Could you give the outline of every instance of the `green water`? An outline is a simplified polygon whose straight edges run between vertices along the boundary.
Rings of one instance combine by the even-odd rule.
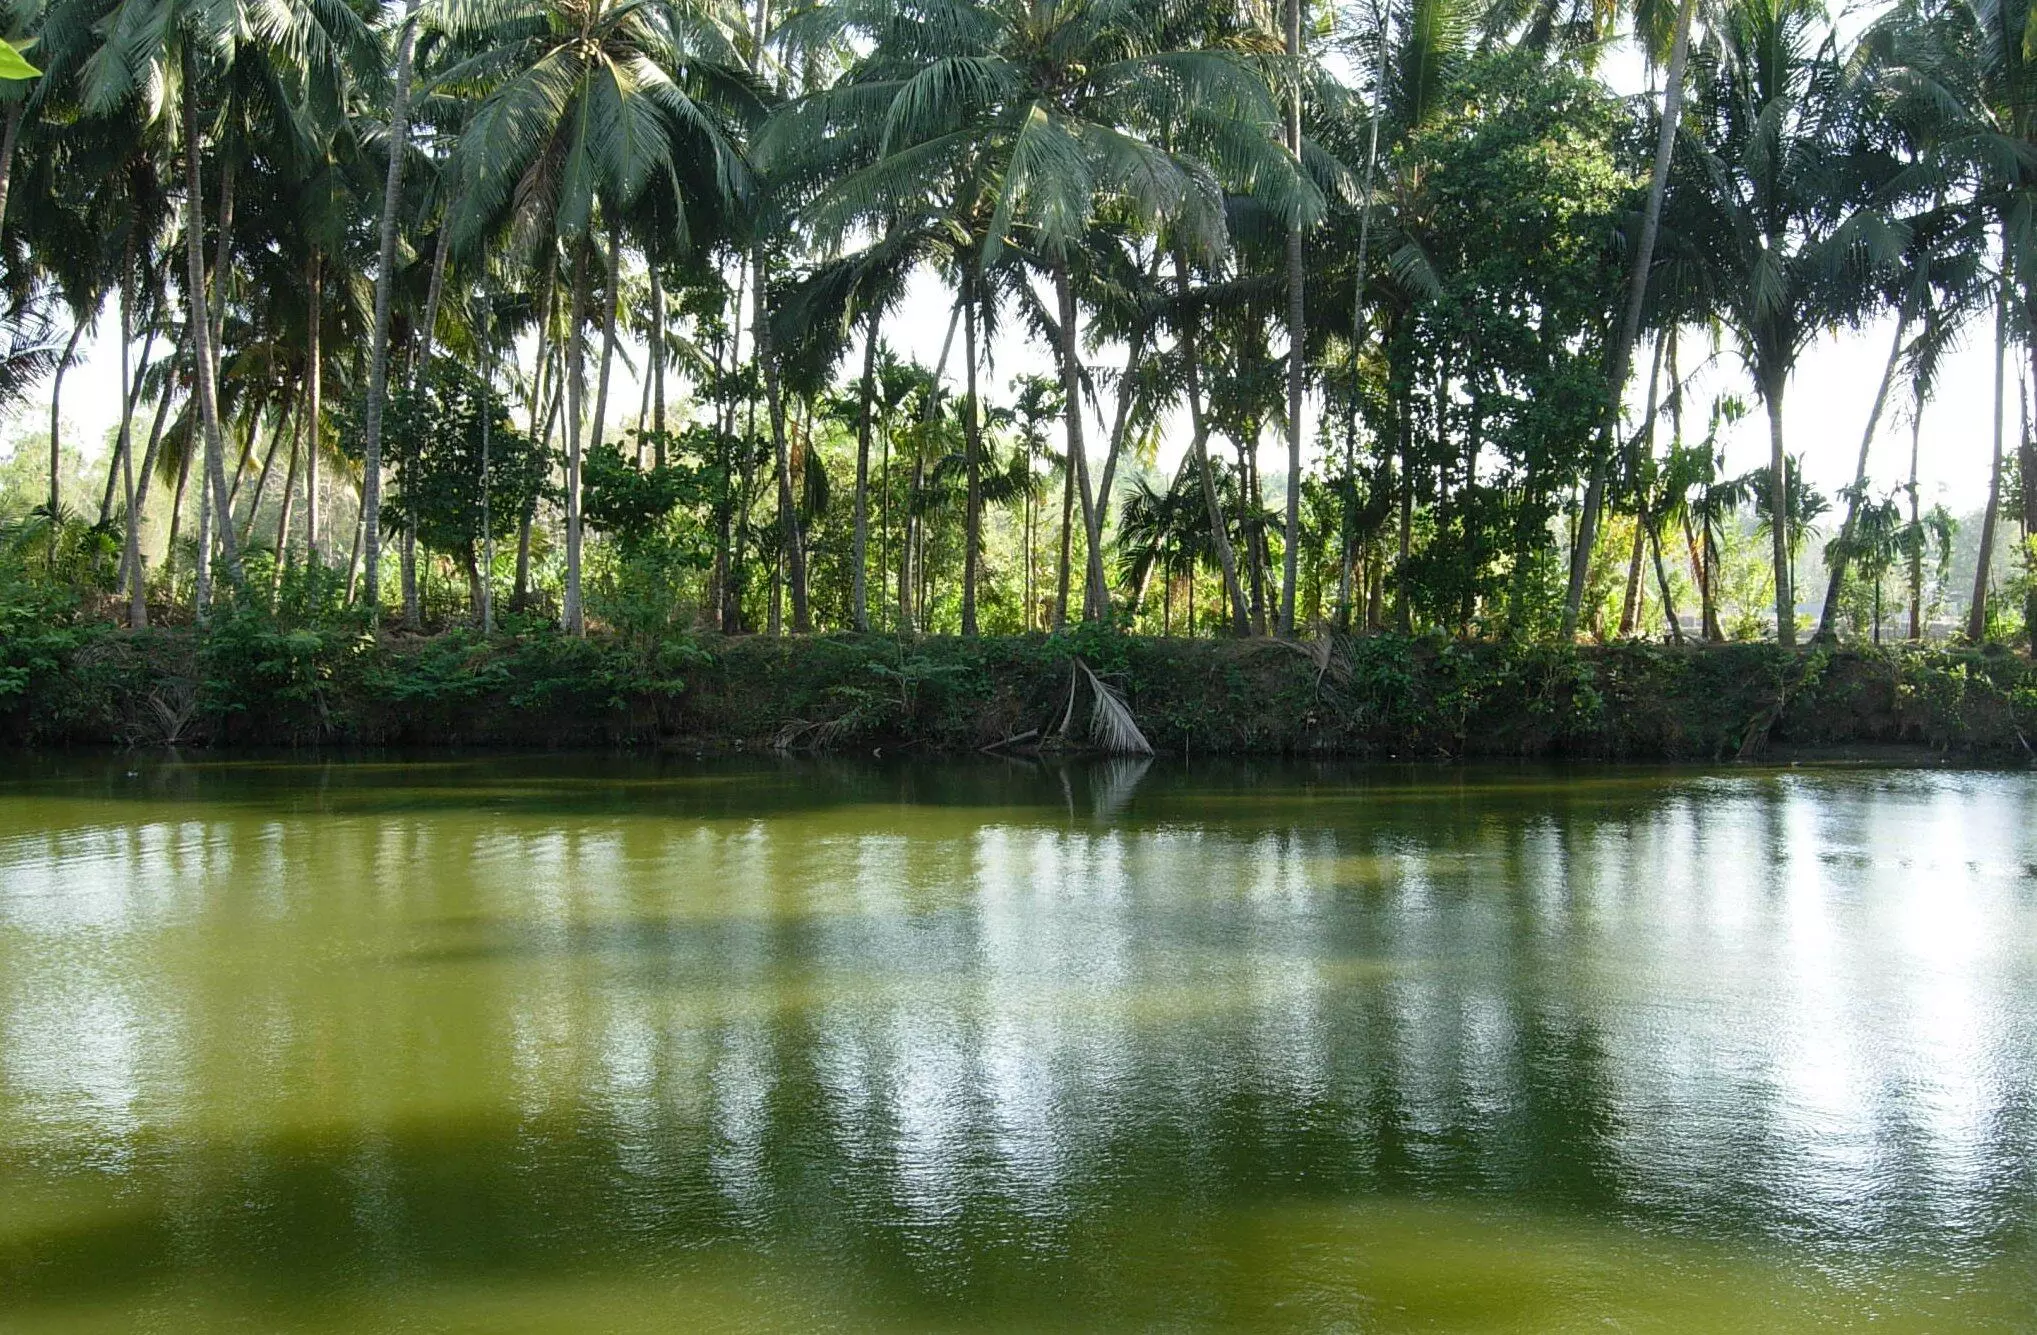
[[[1243,1330],[1337,1331],[2037,1330],[2037,775],[1956,772],[1512,770],[688,764],[552,757],[411,765],[10,760],[0,775],[0,1331]]]

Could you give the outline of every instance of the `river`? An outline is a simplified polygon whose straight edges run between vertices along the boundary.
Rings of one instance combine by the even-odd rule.
[[[1702,770],[657,761],[555,756],[394,762],[12,757],[0,781],[0,1330],[42,1331],[1238,1330],[1515,1332],[2037,1329],[2037,773],[1840,768]]]

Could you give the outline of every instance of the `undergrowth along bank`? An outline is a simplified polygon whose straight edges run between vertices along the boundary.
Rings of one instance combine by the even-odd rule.
[[[0,621],[0,745],[243,746],[600,746],[960,751],[1002,745],[1085,748],[1089,703],[1070,708],[1075,661],[1122,699],[1144,735],[1161,753],[1716,759],[1757,756],[1770,747],[1924,747],[1958,758],[2028,759],[2037,729],[2037,670],[2015,652],[1911,648],[1786,650],[1762,643],[1681,648],[1637,642],[1601,646],[1330,636],[1303,643],[1136,637],[1087,626],[1052,635],[902,640],[857,634],[791,638],[694,636],[575,638],[537,627],[504,634],[372,635],[362,626],[289,627],[259,614],[224,611],[207,627],[130,632],[17,608]]]

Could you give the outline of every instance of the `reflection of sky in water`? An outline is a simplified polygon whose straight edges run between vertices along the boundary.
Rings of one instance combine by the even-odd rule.
[[[2037,780],[1976,774],[1744,775],[1604,789],[1319,792],[1293,805],[1232,790],[1229,804],[1135,769],[1033,810],[869,802],[775,814],[606,811],[583,820],[480,812],[155,818],[148,807],[58,802],[0,840],[0,1147],[71,1137],[114,1172],[135,1135],[225,1137],[283,1125],[340,1128],[356,1216],[386,1218],[402,1182],[382,1137],[411,1118],[507,1116],[534,1147],[560,1119],[593,1128],[615,1193],[653,1219],[693,1173],[738,1228],[762,1236],[789,1212],[851,1209],[929,1266],[949,1265],[970,1220],[1028,1247],[1113,1202],[1380,1190],[1487,1196],[1613,1215],[1696,1236],[1772,1239],[1830,1256],[1925,1253],[1962,1264],[2037,1226],[2031,1183],[2037,1034],[2032,877]]]

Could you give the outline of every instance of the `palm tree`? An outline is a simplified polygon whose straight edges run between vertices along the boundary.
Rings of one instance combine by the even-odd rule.
[[[688,203],[729,204],[746,191],[744,170],[732,141],[733,117],[753,114],[756,105],[738,50],[710,15],[694,9],[635,0],[516,0],[452,13],[465,23],[477,52],[440,73],[433,86],[479,96],[479,104],[459,142],[453,246],[501,235],[517,250],[563,254],[570,276],[565,357],[566,509],[566,586],[561,618],[571,633],[583,634],[581,484],[585,398],[585,325],[591,301],[590,261],[599,214],[623,217],[654,184],[666,185]]]
[[[1212,170],[1249,181],[1293,220],[1313,222],[1321,199],[1277,139],[1281,113],[1261,72],[1243,60],[1216,15],[1192,7],[1160,13],[1130,0],[1045,0],[988,4],[934,0],[906,12],[882,0],[843,0],[812,26],[832,37],[854,32],[873,52],[856,77],[828,95],[834,124],[859,119],[882,126],[883,142],[872,164],[836,183],[824,195],[822,214],[834,228],[844,219],[901,212],[932,183],[984,182],[989,206],[981,264],[988,267],[1015,246],[1053,291],[1046,314],[1066,400],[1066,429],[1087,544],[1087,616],[1107,613],[1100,506],[1091,479],[1085,442],[1078,275],[1085,236],[1104,210],[1119,211],[1142,226],[1176,225],[1185,244],[1212,254],[1223,245]],[[954,191],[966,204],[975,192]]]
[[[1611,351],[1604,438],[1610,440],[1616,432],[1631,367],[1633,350],[1640,335],[1662,216],[1683,115],[1687,67],[1696,7],[1695,0],[1678,0],[1665,68],[1663,109],[1658,124],[1648,192],[1632,250],[1625,305]],[[1573,548],[1562,626],[1565,639],[1575,635],[1604,495],[1607,462],[1602,451],[1594,456]],[[1660,62],[1660,41],[1643,40],[1643,49],[1652,64]],[[1647,34],[1647,23],[1636,23]]]
[[[1857,135],[1858,78],[1844,60],[1817,0],[1743,0],[1727,14],[1696,63],[1695,121],[1682,181],[1671,202],[1680,232],[1701,247],[1718,277],[1712,282],[1768,414],[1770,443],[1767,506],[1783,510],[1788,468],[1783,426],[1785,396],[1798,356],[1828,327],[1855,322],[1879,301],[1878,278],[1899,254],[1905,234],[1880,189],[1888,162]],[[1795,643],[1795,608],[1786,525],[1772,531],[1778,643]]]

